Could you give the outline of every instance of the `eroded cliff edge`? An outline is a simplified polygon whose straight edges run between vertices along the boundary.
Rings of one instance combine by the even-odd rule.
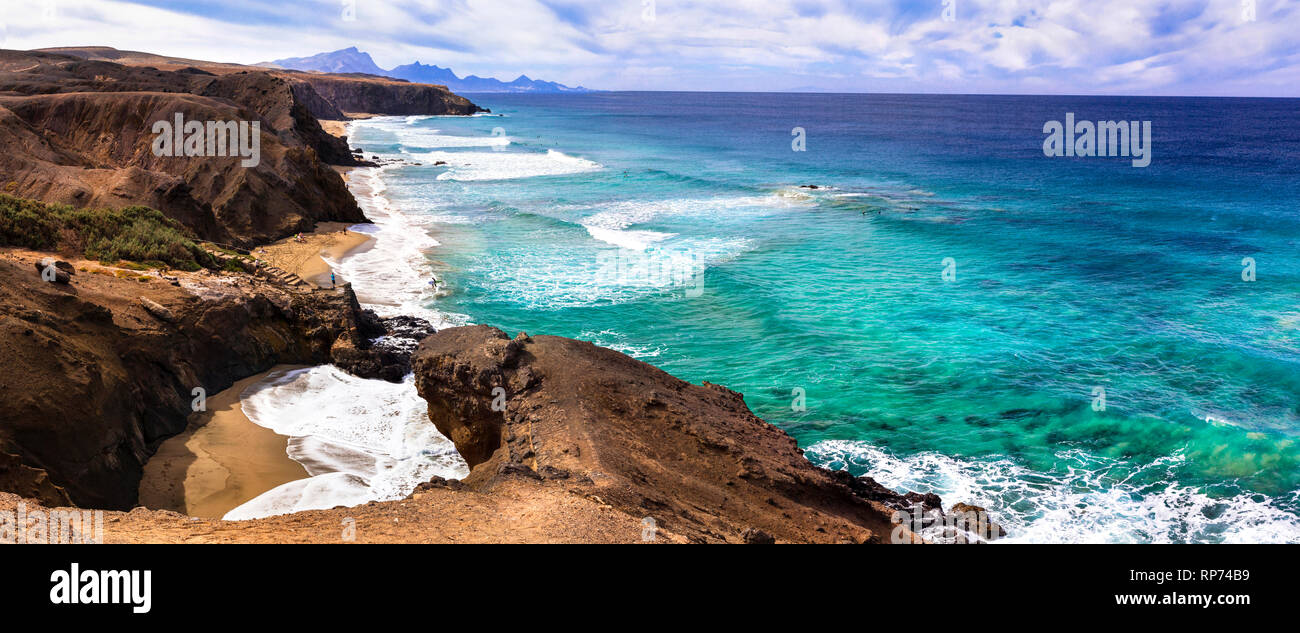
[[[889,519],[894,510],[939,501],[932,496],[895,494],[870,480],[813,466],[789,435],[752,414],[739,393],[715,384],[694,385],[618,352],[581,341],[552,336],[509,336],[493,327],[475,326],[444,330],[424,340],[412,360],[419,392],[429,404],[430,419],[455,445],[473,469],[462,485],[469,490],[489,493],[504,480],[525,477],[600,502],[695,542],[887,542],[894,526]]]

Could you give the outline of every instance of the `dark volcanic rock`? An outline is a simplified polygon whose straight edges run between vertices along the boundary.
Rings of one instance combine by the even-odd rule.
[[[957,503],[952,506],[947,516],[949,524],[953,525],[956,529],[971,535],[978,541],[992,541],[1006,536],[1007,532],[1003,527],[992,521],[988,513],[983,507],[962,503]],[[965,539],[965,534],[953,536]]]
[[[66,262],[57,262],[65,265],[65,266],[58,266],[57,264],[47,264],[43,262],[35,262],[34,265],[36,271],[42,280],[62,284],[70,284],[72,275],[75,273],[65,268]]]
[[[357,319],[361,336],[359,344],[355,347],[340,346],[334,350],[334,363],[347,371],[362,378],[375,378],[397,383],[402,381],[411,371],[411,357],[420,341],[436,331],[428,321],[416,317],[400,316],[381,319],[369,310],[358,310]]]
[[[296,72],[293,76],[311,85],[314,90],[344,112],[396,115],[440,114],[449,115],[468,115],[483,110],[468,100],[452,93],[443,86],[411,83],[405,81],[366,75],[337,75]]]

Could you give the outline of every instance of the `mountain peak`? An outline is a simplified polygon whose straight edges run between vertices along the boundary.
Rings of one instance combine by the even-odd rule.
[[[368,53],[353,46],[346,48],[305,57],[280,59],[269,63],[286,69],[335,73],[361,73],[384,76],[415,82],[445,85],[454,92],[590,92],[584,88],[573,88],[552,82],[532,79],[523,73],[511,82],[504,82],[494,78],[483,78],[472,75],[462,78],[456,75],[452,69],[426,64],[416,61],[387,70],[377,66]]]
[[[270,63],[288,69],[336,73],[361,73],[377,75],[384,75],[385,71],[376,65],[368,53],[359,50],[353,46],[335,51],[321,53],[307,57],[290,58],[275,60]]]

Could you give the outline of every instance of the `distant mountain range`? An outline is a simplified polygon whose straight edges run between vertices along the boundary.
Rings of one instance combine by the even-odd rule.
[[[472,75],[461,78],[449,68],[423,64],[418,61],[386,70],[376,65],[368,53],[360,51],[354,46],[336,51],[321,53],[309,57],[287,58],[259,64],[263,66],[305,71],[315,71],[331,73],[361,73],[407,80],[412,82],[444,85],[454,92],[572,93],[593,91],[583,87],[571,87],[551,81],[535,80],[523,75],[510,82],[504,82],[494,78],[485,78]]]

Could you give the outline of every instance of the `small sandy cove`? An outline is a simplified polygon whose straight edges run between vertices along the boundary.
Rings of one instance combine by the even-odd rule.
[[[298,368],[293,366],[278,366],[270,371],[244,379],[206,400],[207,411],[193,414],[186,431],[163,442],[154,456],[145,464],[139,492],[139,504],[151,509],[170,510],[191,516],[219,519],[230,510],[279,485],[308,477],[307,471],[287,455],[288,438],[250,421],[242,409],[241,396],[247,388],[269,376]]]
[[[282,365],[268,372],[244,379],[207,400],[208,411],[194,414],[186,431],[163,442],[156,453],[145,465],[139,492],[139,504],[151,509],[169,510],[203,518],[219,518],[232,509],[281,484],[309,477],[304,468],[287,456],[287,438],[251,422],[243,412],[241,402],[244,390],[275,372],[281,372],[295,368]],[[348,229],[345,223],[319,223],[315,231],[255,249],[254,256],[321,287],[330,287],[330,267],[323,257],[337,260],[374,244],[372,238]]]

